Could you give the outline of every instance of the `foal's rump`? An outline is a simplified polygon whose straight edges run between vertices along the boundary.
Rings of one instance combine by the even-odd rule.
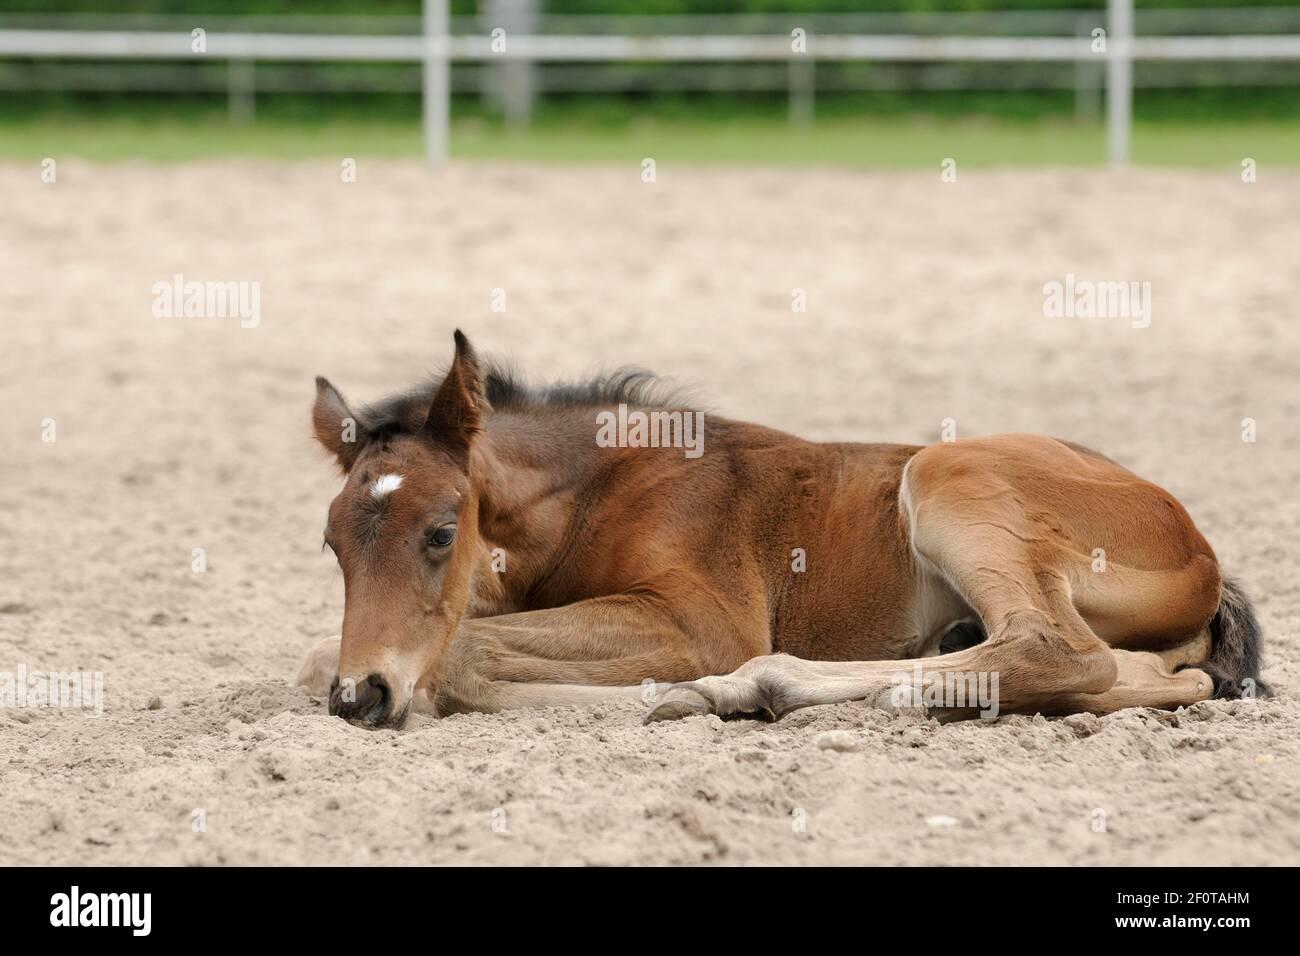
[[[1155,651],[1176,671],[1195,666],[1212,676],[1216,697],[1236,698],[1267,693],[1260,677],[1262,634],[1253,606],[1239,582],[1222,574],[1217,559],[1181,504],[1162,488],[1131,475],[1132,483],[1123,506],[1107,525],[1126,525],[1124,543],[1154,541],[1171,565],[1163,567],[1125,565],[1123,550],[1108,560],[1103,548],[1086,555],[1088,573],[1076,575],[1072,583],[1072,600],[1080,614],[1098,636],[1114,648]],[[1099,466],[1130,476],[1120,465],[1089,449],[1067,443],[1072,450]],[[1212,607],[1208,622],[1198,623]]]
[[[1237,583],[1222,578],[1216,555],[1176,497],[1099,453],[1075,444],[1033,435],[1000,435],[964,440],[923,450],[909,465],[905,482],[918,545],[948,557],[948,574],[963,561],[968,587],[998,587],[1013,575],[1025,593],[1046,595],[1042,609],[1059,622],[1071,617],[1117,653],[1149,656],[1134,672],[1159,664],[1170,672],[1198,666],[1212,678],[1217,696],[1240,696],[1259,691],[1260,630],[1249,602]],[[972,634],[945,634],[940,650],[970,646]],[[1022,605],[1021,592],[1011,587],[1001,604]],[[974,607],[989,593],[973,593]],[[1053,608],[1051,593],[1062,597]]]

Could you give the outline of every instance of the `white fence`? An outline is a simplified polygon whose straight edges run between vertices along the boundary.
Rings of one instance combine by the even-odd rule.
[[[195,34],[178,32],[20,29],[0,30],[0,55],[46,58],[182,59],[197,56],[229,61],[232,68],[258,60],[339,62],[386,61],[422,64],[426,150],[430,163],[441,163],[447,154],[451,90],[449,67],[452,62],[736,62],[787,62],[792,68],[823,61],[946,62],[1064,62],[1105,64],[1109,155],[1113,163],[1123,164],[1128,156],[1134,61],[1300,60],[1300,34],[1223,36],[1134,36],[1132,0],[1109,0],[1103,36],[1055,36],[799,35],[668,35],[638,36],[591,34],[452,35],[446,0],[425,0],[424,35],[338,35],[302,33],[203,32],[201,44]]]

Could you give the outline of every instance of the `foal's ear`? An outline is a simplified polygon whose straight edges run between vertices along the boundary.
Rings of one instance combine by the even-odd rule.
[[[424,435],[444,447],[456,457],[467,461],[469,448],[476,434],[482,430],[484,418],[488,410],[481,367],[478,358],[468,340],[460,330],[455,330],[455,356],[449,369],[434,397],[423,430]]]
[[[335,455],[341,468],[346,472],[351,468],[365,442],[366,434],[336,388],[324,378],[318,376],[316,380],[317,394],[312,416],[315,436],[325,449]]]

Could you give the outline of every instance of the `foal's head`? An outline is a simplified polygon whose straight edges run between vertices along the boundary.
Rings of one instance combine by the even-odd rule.
[[[376,427],[355,417],[333,385],[319,377],[313,419],[316,438],[337,457],[347,481],[330,505],[324,540],[336,555],[344,575],[345,603],[339,671],[329,698],[329,712],[376,726],[398,726],[404,721],[416,688],[433,675],[467,605],[481,545],[478,536],[474,443],[487,409],[480,366],[466,338],[457,330],[455,358],[424,416]]]

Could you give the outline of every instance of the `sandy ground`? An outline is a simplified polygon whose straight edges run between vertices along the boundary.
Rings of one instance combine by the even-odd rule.
[[[1299,179],[1263,174],[1253,186],[1223,174],[964,173],[951,185],[934,175],[660,169],[656,184],[641,183],[639,170],[460,166],[432,176],[413,164],[362,165],[353,185],[332,164],[86,165],[64,161],[48,186],[36,164],[0,166],[0,439],[0,671],[103,671],[104,714],[26,707],[0,708],[0,863],[1078,863],[1275,864],[1300,862],[1300,561],[1294,544],[1300,527]],[[291,682],[306,647],[339,628],[343,583],[320,535],[336,477],[308,436],[313,375],[328,374],[354,400],[375,399],[446,361],[453,326],[542,379],[635,362],[695,384],[711,408],[821,439],[932,441],[949,416],[960,434],[1037,430],[1100,448],[1176,493],[1257,601],[1268,636],[1266,675],[1281,693],[1271,701],[1202,703],[1189,712],[945,725],[850,704],[802,711],[773,726],[704,718],[642,728],[640,704],[411,721],[403,732],[367,732],[335,719]],[[1042,317],[1042,286],[1065,277],[1152,282],[1153,321]],[[173,277],[260,282],[261,321],[154,317],[152,285]],[[1241,441],[1242,419],[1256,419],[1257,442]],[[506,312],[490,311],[494,288],[506,289]],[[806,290],[807,312],[791,311],[793,289]],[[206,550],[207,572],[192,571],[193,548]]]

